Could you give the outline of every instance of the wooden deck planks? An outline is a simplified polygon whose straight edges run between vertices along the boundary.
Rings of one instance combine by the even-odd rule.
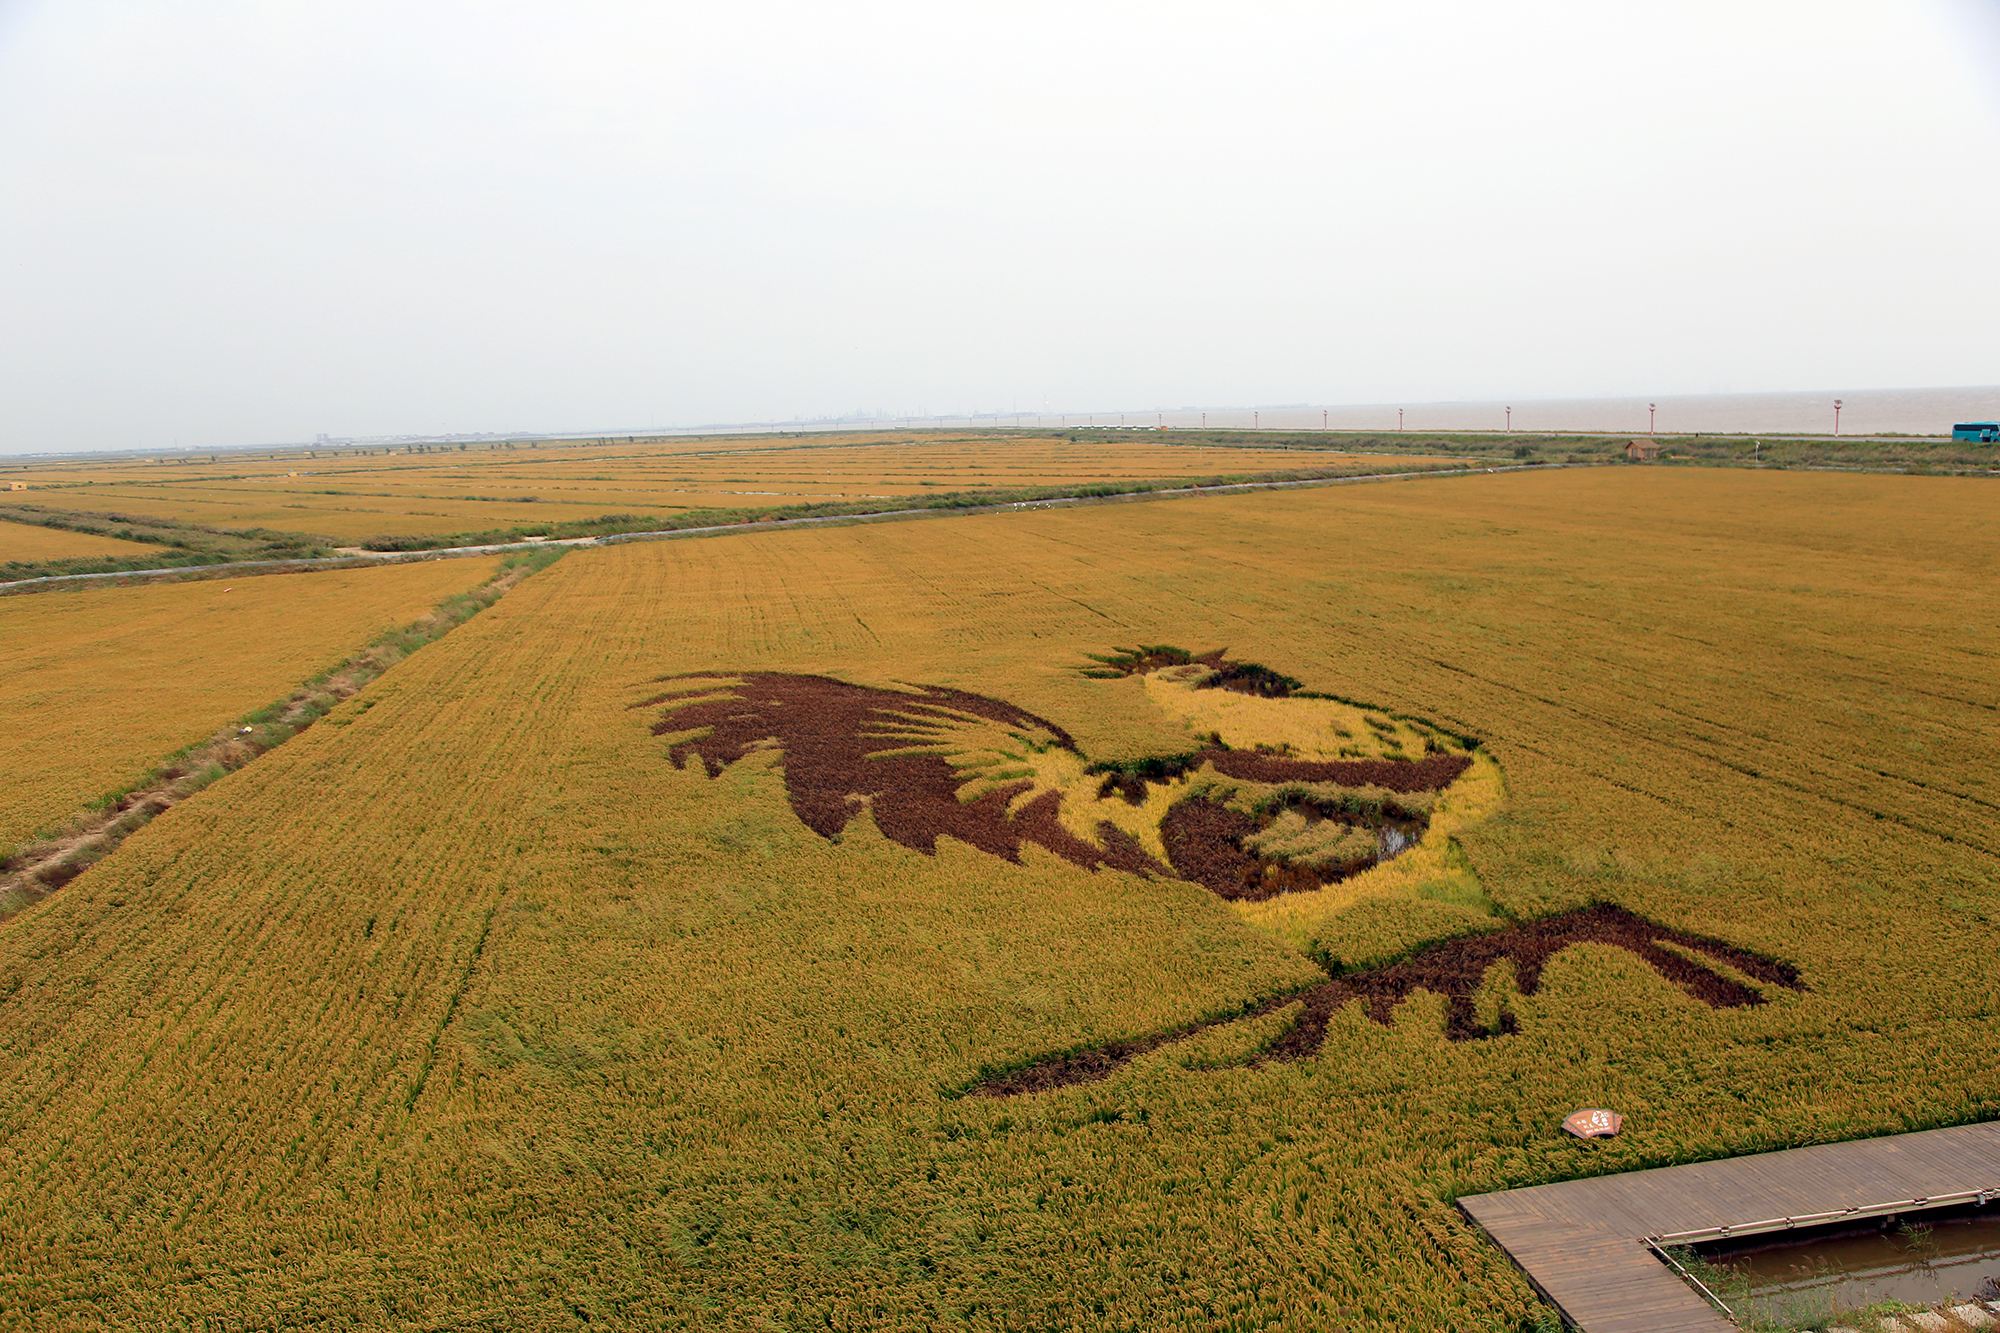
[[[1658,1259],[1643,1243],[1652,1236],[2000,1187],[2000,1124],[1985,1124],[1805,1148],[1463,1197],[1458,1204],[1519,1264],[1536,1288],[1585,1333],[1728,1333],[1735,1327]]]

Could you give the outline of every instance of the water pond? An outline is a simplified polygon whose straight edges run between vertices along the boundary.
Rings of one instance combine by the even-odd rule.
[[[1975,1299],[2000,1300],[2000,1203],[1911,1213],[1852,1225],[1702,1244],[1693,1248],[1715,1280],[1711,1284],[1748,1327],[1797,1327],[1842,1312],[1894,1301],[1922,1307]]]

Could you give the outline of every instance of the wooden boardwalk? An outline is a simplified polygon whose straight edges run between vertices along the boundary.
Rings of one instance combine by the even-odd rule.
[[[1671,1270],[1646,1244],[1647,1238],[1698,1240],[1781,1230],[1835,1219],[1818,1215],[1876,1216],[1909,1210],[1913,1202],[1984,1192],[2000,1198],[2000,1122],[1826,1145],[1465,1197],[1458,1204],[1520,1265],[1536,1288],[1585,1333],[1728,1333],[1736,1327]]]

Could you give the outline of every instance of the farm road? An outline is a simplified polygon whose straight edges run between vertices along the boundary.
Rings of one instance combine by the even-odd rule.
[[[791,528],[1128,503],[1217,495],[1501,473],[1528,470],[1549,471],[1605,465],[1596,463],[1522,463],[1435,469],[1332,478],[1183,487],[1099,496],[1080,496],[963,507],[929,507],[851,514],[756,520],[701,527],[448,548],[416,552],[366,552],[354,547],[339,556],[285,561],[248,561],[204,566],[48,576],[0,584],[0,596],[16,595],[76,584],[139,582],[284,573],[518,553],[546,547],[584,547],[773,531]]]

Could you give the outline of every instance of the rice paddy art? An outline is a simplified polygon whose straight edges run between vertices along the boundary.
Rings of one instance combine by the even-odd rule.
[[[1187,753],[1118,764],[1091,763],[1062,725],[999,699],[941,686],[868,687],[820,675],[755,672],[667,678],[673,688],[634,706],[663,708],[652,731],[675,738],[667,755],[677,769],[695,757],[711,779],[757,750],[778,749],[790,807],[806,828],[835,841],[864,810],[889,841],[930,855],[945,836],[1011,862],[1031,843],[1078,866],[1192,880],[1228,900],[1258,901],[1347,879],[1402,853],[1423,839],[1437,796],[1473,766],[1462,751],[1302,759],[1289,744],[1238,751],[1211,730],[1208,744]],[[1267,672],[1211,656],[1215,664],[1179,681],[1194,688],[1212,688],[1206,675],[1263,686]]]
[[[1014,863],[1031,844],[1086,870],[1188,880],[1241,907],[1314,894],[1362,877],[1425,842],[1440,804],[1475,766],[1477,744],[1419,723],[1303,691],[1297,681],[1260,665],[1158,645],[1100,655],[1085,674],[1101,679],[1145,676],[1162,706],[1194,724],[1212,723],[1193,751],[1117,763],[1091,762],[1061,725],[1003,700],[944,686],[870,687],[819,675],[765,672],[668,676],[669,688],[631,707],[661,709],[651,731],[670,740],[667,756],[677,769],[696,759],[710,779],[754,753],[777,750],[790,809],[809,830],[836,842],[864,812],[888,841],[931,856],[945,837]],[[1298,1006],[1288,1028],[1237,1063],[1294,1061],[1319,1052],[1335,1012],[1357,1001],[1369,1019],[1387,1025],[1394,1007],[1420,989],[1445,998],[1445,1037],[1460,1042],[1515,1030],[1514,1014],[1502,1005],[1489,1026],[1476,1019],[1475,996],[1497,964],[1511,964],[1517,995],[1535,994],[1545,962],[1573,944],[1596,943],[1628,951],[1713,1009],[1762,1004],[1763,992],[1700,961],[1706,957],[1761,985],[1804,990],[1796,968],[1714,938],[1667,927],[1616,906],[1599,904],[1432,943],[1398,962],[1346,974],[1329,965],[1327,980],[1236,1012],[1044,1059],[979,1081],[968,1090],[986,1096],[1016,1095],[1105,1077],[1137,1056],[1215,1027]]]

